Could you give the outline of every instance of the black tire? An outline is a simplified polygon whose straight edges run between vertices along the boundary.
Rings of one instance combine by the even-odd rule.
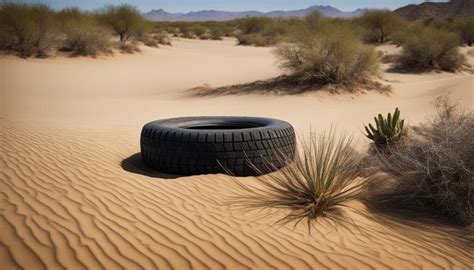
[[[295,153],[296,141],[293,127],[287,122],[275,119],[247,117],[186,117],[154,121],[147,124],[143,127],[141,135],[141,155],[144,162],[147,166],[160,172],[177,175],[189,175],[219,173],[230,173],[237,176],[248,176],[266,173],[276,170],[284,166],[287,160],[293,159]]]

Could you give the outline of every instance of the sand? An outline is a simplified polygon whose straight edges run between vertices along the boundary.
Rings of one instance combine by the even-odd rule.
[[[333,95],[326,93],[310,93],[297,96],[247,95],[216,97],[193,97],[185,90],[201,85],[221,86],[271,78],[281,74],[269,48],[237,47],[232,39],[220,42],[180,40],[173,47],[143,48],[140,54],[90,58],[21,59],[10,56],[0,56],[0,264],[2,269],[103,269],[207,269],[417,269],[469,269],[473,266],[472,248],[462,242],[464,231],[440,224],[422,223],[370,213],[361,202],[353,201],[345,211],[348,222],[343,224],[323,220],[309,236],[305,226],[274,226],[279,213],[272,216],[235,209],[226,202],[238,192],[229,176],[209,175],[175,178],[143,170],[138,159],[140,129],[145,122],[160,118],[195,115],[245,115],[274,117],[292,122],[300,136],[306,134],[310,129],[325,130],[335,125],[338,130],[352,132],[359,141],[358,147],[365,147],[368,142],[362,137],[362,124],[370,120],[375,113],[390,111],[398,106],[409,123],[415,125],[433,114],[433,99],[446,94],[466,108],[473,109],[474,76],[468,72],[455,73],[399,74],[386,72],[387,66],[382,67],[381,81],[392,86],[392,94],[369,92],[362,94]],[[250,177],[238,179],[252,184],[255,180]],[[396,51],[394,46],[380,49]]]

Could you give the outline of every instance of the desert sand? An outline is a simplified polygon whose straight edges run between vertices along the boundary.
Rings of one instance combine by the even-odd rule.
[[[344,211],[347,223],[335,223],[322,219],[309,236],[306,226],[274,226],[280,213],[270,210],[251,212],[235,208],[227,202],[239,194],[231,177],[223,175],[207,175],[187,177],[174,177],[152,172],[142,167],[138,156],[140,130],[144,123],[159,118],[200,115],[235,115],[272,117],[292,122],[300,137],[313,130],[326,130],[335,125],[339,131],[349,131],[359,140],[358,147],[367,147],[368,141],[363,138],[362,124],[371,120],[375,113],[392,111],[398,106],[409,124],[418,124],[434,113],[433,100],[442,95],[448,95],[467,109],[474,109],[474,75],[468,71],[458,73],[400,74],[387,72],[388,65],[382,65],[380,82],[393,86],[391,93],[332,94],[320,92],[297,95],[246,95],[211,97],[192,97],[187,90],[200,85],[221,86],[271,78],[281,74],[270,48],[238,47],[231,38],[221,42],[209,41],[175,40],[173,47],[143,48],[139,54],[89,58],[22,59],[11,56],[0,56],[0,269],[7,269],[156,269],[418,269],[470,269],[474,265],[473,248],[466,231],[441,224],[424,223],[372,213],[360,202],[354,201]],[[399,49],[392,46],[378,48],[393,53]],[[252,185],[255,180],[250,177],[237,179]],[[467,60],[474,65],[474,57],[470,53]],[[468,48],[461,48],[467,56]]]

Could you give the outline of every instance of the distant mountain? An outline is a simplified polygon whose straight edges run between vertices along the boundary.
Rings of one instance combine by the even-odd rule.
[[[162,9],[156,10],[151,10],[151,11],[143,14],[148,19],[154,21],[226,21],[246,17],[262,16],[267,17],[289,18],[294,17],[303,17],[312,12],[319,11],[323,16],[330,17],[352,17],[359,16],[365,13],[366,9],[358,9],[352,12],[344,12],[331,6],[311,6],[311,7],[304,9],[288,11],[274,11],[268,12],[250,11],[234,12],[211,10],[207,10],[185,13],[171,13],[167,12]]]
[[[468,17],[474,17],[474,0],[453,0],[449,2],[440,2],[436,3],[432,2],[425,2],[418,5],[408,5],[395,10],[394,12],[401,16],[406,18],[410,20],[422,20],[431,18],[447,20],[445,19],[452,19]]]

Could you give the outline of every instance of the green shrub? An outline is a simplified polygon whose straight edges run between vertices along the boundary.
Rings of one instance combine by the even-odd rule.
[[[117,6],[108,6],[101,12],[100,17],[101,22],[105,25],[111,28],[115,34],[119,36],[120,47],[125,46],[128,41],[133,41],[137,39],[144,33],[148,30],[150,26],[146,20],[144,19],[139,10],[132,6],[124,4]]]
[[[405,142],[387,152],[379,154],[375,163],[377,168],[388,175],[382,178],[369,180],[367,199],[375,206],[384,209],[423,211],[448,218],[452,221],[461,225],[470,225],[474,220],[474,164],[473,160],[474,152],[474,116],[472,112],[466,114],[443,99],[440,104],[437,117],[427,124],[412,128],[414,136],[410,136]]]
[[[462,39],[465,44],[469,46],[472,46],[474,42],[474,18],[469,18],[464,19],[460,20],[455,23],[455,28],[458,32]]]
[[[77,9],[65,9],[58,13],[57,16],[61,26],[61,30],[65,35],[65,39],[62,44],[61,49],[71,52],[76,55],[89,56],[95,56],[100,53],[109,52],[110,50],[110,40],[111,36],[108,30],[100,25],[94,15],[83,13]]]
[[[374,142],[376,146],[384,146],[393,144],[399,141],[405,133],[404,126],[404,120],[400,120],[400,112],[398,108],[396,108],[394,114],[388,113],[387,117],[385,118],[380,114],[376,117],[374,117],[376,128],[371,124],[365,127],[366,132],[367,132],[366,136]]]
[[[380,10],[367,11],[363,16],[362,16],[356,20],[365,30],[364,37],[365,41],[372,43],[383,43],[387,41],[390,37],[392,33],[399,29],[403,27],[403,19],[394,13],[390,11]]]
[[[302,83],[328,84],[336,84],[355,85],[366,80],[377,71],[378,64],[379,60],[377,54],[373,48],[363,44],[357,35],[349,28],[344,26],[327,24],[324,28],[319,30],[317,34],[305,30],[290,43],[285,43],[280,45],[275,52],[281,63],[282,67],[288,70]]]
[[[36,4],[32,5],[24,4],[4,3],[0,5],[0,48],[7,50],[12,50],[18,53],[22,57],[28,57],[35,55],[38,57],[46,57],[49,49],[54,46],[56,33],[53,11],[47,5]]]
[[[150,47],[157,48],[159,47],[159,43],[158,39],[156,39],[154,35],[150,34],[142,34],[139,39],[144,45]]]
[[[282,223],[307,221],[309,231],[314,221],[321,217],[332,217],[337,218],[337,209],[350,200],[356,198],[360,191],[361,183],[355,183],[359,170],[360,156],[352,148],[352,138],[345,136],[337,137],[333,130],[327,134],[319,135],[312,133],[310,138],[302,146],[302,150],[293,161],[286,161],[287,165],[277,172],[257,177],[259,187],[250,186],[236,181],[243,192],[237,200],[237,204],[250,208],[270,208],[289,209],[288,214],[279,221]],[[272,163],[265,161],[271,169]],[[262,173],[257,169],[257,175]]]
[[[455,33],[428,27],[417,27],[406,33],[401,40],[403,48],[401,55],[398,60],[398,68],[411,71],[441,70],[448,71],[454,71],[462,67],[464,63],[464,57],[459,53],[458,48],[460,41],[458,35]]]

